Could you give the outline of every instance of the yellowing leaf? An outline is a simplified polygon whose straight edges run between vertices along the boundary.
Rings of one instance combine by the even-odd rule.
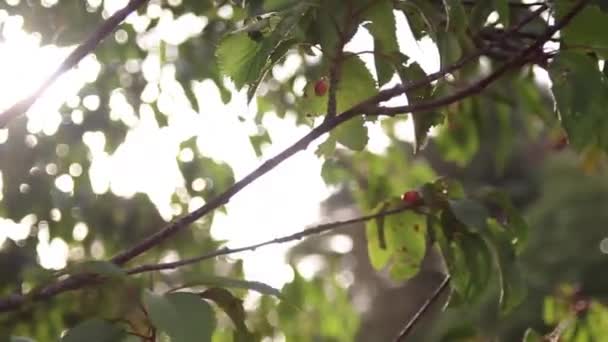
[[[368,252],[372,266],[377,269],[381,269],[388,266],[391,277],[397,280],[403,280],[411,278],[419,272],[421,263],[426,251],[426,235],[427,231],[426,220],[424,216],[407,210],[406,212],[394,215],[386,216],[382,222],[386,245],[382,246],[378,232],[378,221],[368,221],[367,226]],[[389,208],[399,206],[401,202],[397,199],[392,201],[389,206],[385,205],[381,208],[391,209]]]

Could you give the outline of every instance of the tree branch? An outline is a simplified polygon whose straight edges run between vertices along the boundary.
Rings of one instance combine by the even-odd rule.
[[[569,316],[563,320],[559,322],[559,323],[554,329],[554,330],[547,334],[548,335],[543,336],[543,341],[550,342],[559,342],[561,338],[561,337],[564,333],[576,320],[576,316]]]
[[[144,240],[137,245],[113,257],[112,261],[120,265],[126,262],[156,245],[215,209],[227,203],[232,197],[249,184],[269,171],[294,154],[305,149],[314,140],[346,121],[360,114],[370,114],[376,104],[390,99],[403,93],[426,85],[445,76],[450,73],[461,68],[468,63],[476,59],[483,54],[484,49],[464,58],[459,61],[424,78],[404,85],[398,85],[394,87],[380,92],[376,95],[362,102],[350,109],[334,117],[329,118],[291,146],[274,157],[265,162],[255,170],[239,181],[223,193],[198,209],[179,219]],[[521,27],[530,20],[523,19],[524,23],[504,32],[505,37]],[[534,15],[539,15],[542,11],[538,9]]]
[[[403,85],[399,85],[383,91],[348,110],[322,123],[292,145],[274,157],[268,160],[242,179],[234,184],[223,193],[196,210],[176,220],[137,244],[113,257],[111,261],[121,266],[135,257],[156,246],[197,220],[219,207],[229,202],[232,197],[249,184],[256,180],[299,151],[304,149],[314,140],[355,116],[363,114],[372,115],[395,115],[399,113],[410,113],[423,111],[456,102],[467,96],[476,94],[511,68],[525,63],[528,53],[539,47],[570,20],[590,0],[580,0],[573,8],[561,21],[550,29],[541,39],[527,49],[519,56],[508,62],[488,77],[470,87],[450,96],[433,101],[420,103],[414,106],[409,106],[388,108],[377,106],[381,102],[386,101],[405,92],[431,83],[460,68],[481,55],[479,51],[445,68],[422,79]],[[36,301],[48,299],[60,293],[76,289],[99,282],[98,276],[84,274],[72,276],[64,280],[47,285],[35,293],[26,295],[12,295],[0,300],[0,312],[17,309],[27,301]],[[129,5],[133,6],[145,2],[145,0],[132,0]]]
[[[237,248],[222,248],[199,256],[168,263],[150,264],[139,266],[126,271],[131,275],[146,272],[173,269],[221,256],[238,253],[246,251],[252,251],[265,246],[299,240],[312,235],[317,235],[325,233],[347,225],[364,222],[378,218],[384,217],[401,213],[412,208],[405,205],[401,207],[351,219],[322,224],[302,230],[296,233],[259,243]]]
[[[440,296],[447,287],[451,278],[450,275],[447,275],[436,289],[429,298],[427,298],[423,304],[407,323],[401,331],[395,340],[395,342],[399,342],[403,341],[409,334],[416,324],[420,319],[428,310],[433,303],[438,300]]]
[[[548,28],[542,36],[527,48],[517,55],[505,63],[491,74],[473,84],[458,91],[453,94],[434,100],[416,103],[415,105],[410,105],[391,107],[378,106],[366,112],[367,115],[376,116],[384,115],[393,116],[404,113],[408,113],[432,110],[458,101],[466,97],[477,94],[483,90],[493,82],[510,70],[526,63],[528,57],[536,51],[542,48],[545,43],[552,38],[554,34],[570,22],[570,21],[590,0],[579,0],[565,16],[558,21],[555,25]]]
[[[434,81],[438,80],[455,71],[490,51],[491,46],[489,46],[478,50],[470,55],[463,57],[458,61],[451,65],[447,66],[436,72],[428,75],[424,78],[405,84],[400,84],[380,92],[374,97],[363,103],[355,107],[358,109],[369,109],[369,102],[373,105],[382,102],[387,101],[406,92],[425,86]],[[515,34],[523,27],[547,9],[546,5],[538,8],[525,17],[517,24],[504,31],[498,41],[499,42],[503,41]]]
[[[479,52],[462,59],[458,62],[424,78],[405,85],[399,85],[383,91],[336,116],[326,120],[292,145],[264,163],[239,181],[234,184],[222,194],[214,198],[201,207],[171,223],[134,246],[118,254],[111,259],[114,263],[121,265],[157,245],[187,226],[219,207],[228,203],[231,198],[252,182],[259,178],[296,153],[307,148],[310,143],[322,135],[330,131],[344,122],[358,115],[372,113],[378,103],[388,100],[405,92],[428,84],[460,68],[479,57]]]
[[[331,120],[326,121],[312,130],[307,134],[292,145],[275,156],[265,162],[252,172],[234,184],[222,194],[212,199],[203,206],[180,218],[171,223],[134,246],[113,257],[111,261],[119,265],[123,264],[164,241],[168,238],[197,220],[201,218],[217,208],[228,203],[230,199],[248,185],[265,174],[296,153],[307,148],[310,143],[320,136],[330,131],[337,126],[350,118],[345,116],[340,115]]]
[[[521,2],[508,2],[508,6],[515,7],[521,7],[526,8],[536,6],[545,6],[548,4],[545,2],[540,1],[536,2],[525,3]],[[478,3],[474,0],[463,0],[462,3],[463,5],[472,6],[476,5]]]
[[[46,90],[51,85],[63,74],[74,67],[86,56],[94,50],[100,43],[104,39],[117,28],[124,19],[142,5],[149,0],[131,0],[124,8],[118,11],[106,20],[83,42],[74,50],[70,53],[49,78],[46,79],[31,95],[15,104],[0,114],[0,128],[4,128],[10,121],[26,112]]]

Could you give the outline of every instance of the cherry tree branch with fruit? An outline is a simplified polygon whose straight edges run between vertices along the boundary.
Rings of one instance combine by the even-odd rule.
[[[383,107],[379,103],[429,84],[461,68],[484,54],[486,50],[480,50],[441,70],[424,78],[381,91],[376,95],[333,117],[329,116],[325,121],[279,154],[264,163],[224,192],[193,212],[176,220],[137,244],[111,258],[112,263],[123,265],[137,256],[165,241],[192,223],[225,204],[235,195],[248,185],[271,170],[294,154],[307,148],[309,144],[324,134],[331,131],[348,120],[361,115],[372,116],[422,112],[445,106],[478,93],[505,73],[526,63],[530,54],[538,49],[573,18],[584,6],[588,1],[578,1],[576,6],[525,50],[513,58],[491,74],[450,96],[422,103],[397,107]],[[28,296],[14,296],[0,300],[0,311],[14,310],[27,300],[44,300],[59,293],[98,283],[100,279],[94,275],[77,275],[43,287]],[[123,18],[143,2],[132,2],[122,11],[105,25],[118,25],[118,19]],[[515,32],[528,21],[539,15],[546,8],[542,6],[520,24],[505,32],[501,38],[502,40]],[[326,85],[316,84],[315,93],[324,94]],[[1,116],[7,121],[16,116],[11,108],[6,115]],[[76,57],[69,57],[63,65],[73,65]],[[338,65],[342,58],[337,58],[334,65]],[[89,42],[82,44],[92,50]],[[104,26],[103,33],[112,31]],[[62,67],[58,74],[65,71],[67,67]],[[81,52],[78,56],[87,54]],[[39,96],[38,92],[33,98]],[[33,100],[26,101],[31,104]],[[332,95],[331,85],[329,90]]]
[[[496,269],[501,294],[497,304],[504,314],[521,299],[516,290],[516,260],[528,227],[507,196],[498,191],[490,190],[474,195],[467,194],[461,185],[448,179],[440,178],[404,192],[401,198],[372,199],[363,208],[372,214],[346,220],[322,224],[288,235],[238,248],[221,248],[172,262],[151,263],[129,266],[137,257],[175,238],[181,232],[225,205],[242,190],[320,138],[327,137],[318,152],[319,156],[330,159],[338,144],[356,152],[363,151],[367,142],[366,120],[372,121],[380,117],[412,117],[416,128],[416,152],[432,127],[437,125],[437,111],[480,97],[490,87],[521,72],[523,68],[536,65],[549,69],[555,87],[566,87],[571,70],[579,67],[580,56],[567,54],[571,47],[592,45],[567,44],[570,35],[585,40],[568,30],[577,17],[588,8],[589,0],[559,3],[556,10],[548,3],[523,4],[507,2],[495,10],[467,1],[454,3],[446,8],[425,33],[434,38],[442,57],[440,71],[427,74],[398,49],[395,28],[386,29],[383,21],[391,19],[396,6],[408,6],[405,2],[349,0],[345,2],[298,3],[288,8],[269,12],[268,16],[252,15],[251,21],[272,27],[266,32],[257,31],[262,25],[244,25],[221,41],[216,50],[219,67],[224,76],[232,79],[237,88],[249,87],[248,96],[253,98],[258,87],[272,68],[290,49],[308,46],[321,47],[320,70],[307,86],[301,99],[297,99],[298,110],[308,118],[317,116],[320,120],[310,120],[311,129],[308,133],[193,211],[175,219],[131,246],[120,251],[105,262],[115,275],[127,276],[176,269],[219,257],[297,240],[362,223],[366,224],[372,262],[377,269],[387,269],[399,280],[411,279],[417,273],[428,249],[437,247],[446,261],[448,274],[416,314],[406,322],[397,340],[405,338],[429,308],[450,285],[462,302],[478,300],[486,282],[471,276],[468,281],[459,275],[480,272],[469,267],[481,258]],[[129,15],[147,1],[131,0],[126,7],[111,16],[86,40],[71,53],[52,76],[29,97],[15,104],[0,116],[0,127],[27,111],[54,81],[84,58]],[[97,286],[114,280],[106,273],[87,270],[82,272],[67,273],[50,282],[38,285],[25,294],[17,293],[0,298],[0,312],[17,311],[37,302],[49,300],[62,293]],[[365,27],[374,39],[374,54],[377,72],[375,80],[357,54],[346,53],[344,48],[358,30]],[[485,20],[498,11],[500,21],[490,25],[481,21],[479,32],[472,34],[463,18],[477,13],[466,6],[489,12],[480,18]],[[567,115],[572,103],[556,89],[558,107]],[[512,6],[527,13],[514,22],[507,21],[507,14]],[[408,105],[389,106],[384,103],[403,95],[408,97]],[[544,47],[549,42],[555,43],[558,33],[561,46],[553,53],[546,53]],[[482,64],[492,58],[491,66],[485,70],[466,73]],[[401,84],[385,88],[394,75],[399,77]],[[540,32],[531,33],[526,30],[533,25],[543,27]],[[581,147],[588,143],[579,136],[572,140]],[[569,144],[568,137],[564,135],[559,141],[560,145]],[[490,211],[490,207],[500,207],[500,216]],[[388,234],[401,237],[391,242]],[[458,79],[455,87],[447,79]],[[461,54],[447,56],[458,49]],[[571,59],[561,60],[560,53]],[[314,24],[300,24],[314,19]]]

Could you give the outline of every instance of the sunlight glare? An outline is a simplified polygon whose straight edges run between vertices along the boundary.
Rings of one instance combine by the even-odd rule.
[[[72,235],[75,241],[82,241],[87,237],[89,230],[88,226],[86,223],[82,222],[77,222],[74,226],[73,230]]]
[[[245,90],[236,91],[229,81],[225,82],[234,95],[228,104],[223,103],[217,86],[210,79],[194,83],[194,91],[201,107],[199,114],[193,110],[180,84],[175,80],[176,68],[171,62],[176,45],[201,32],[208,23],[208,18],[187,14],[175,18],[171,12],[151,3],[144,14],[133,13],[125,20],[138,33],[137,44],[150,52],[145,59],[125,61],[125,69],[132,73],[141,70],[147,82],[142,98],[146,103],[156,102],[161,114],[166,116],[168,125],[160,127],[153,108],[147,103],[134,109],[121,89],[111,91],[108,116],[115,121],[122,121],[129,129],[124,141],[111,154],[107,149],[106,137],[102,131],[85,132],[83,142],[88,148],[91,167],[86,171],[78,164],[70,164],[69,171],[58,176],[58,165],[51,162],[44,168],[49,175],[56,176],[56,187],[69,194],[74,191],[74,178],[87,171],[93,192],[102,194],[110,190],[118,196],[130,197],[137,193],[146,193],[167,221],[179,212],[171,199],[176,190],[185,187],[176,156],[183,162],[196,162],[199,155],[230,164],[237,180],[248,174],[262,162],[274,156],[310,130],[307,126],[297,126],[294,115],[288,114],[282,119],[272,112],[265,115],[263,123],[273,143],[262,150],[262,157],[256,157],[248,136],[260,128],[253,120],[257,111],[256,102],[248,103]],[[228,240],[231,247],[249,244],[295,232],[319,220],[319,204],[332,193],[320,176],[322,162],[314,153],[317,141],[244,189],[226,205],[229,215],[217,213],[210,232],[215,239]],[[0,88],[4,95],[0,100],[0,109],[9,107],[15,100],[29,95],[73,48],[41,47],[39,36],[22,32],[23,20],[18,17],[8,17],[0,11],[6,40],[0,43],[0,72],[11,82]],[[74,124],[82,124],[85,118],[81,105],[91,111],[101,107],[99,94],[88,94],[82,98],[77,94],[84,84],[95,82],[103,66],[90,54],[73,70],[62,76],[39,100],[27,114],[32,146],[37,144],[36,134],[54,135],[63,119],[59,109],[67,101],[69,117]],[[251,280],[259,280],[278,287],[293,279],[294,272],[284,259],[285,253],[295,242],[237,256],[244,259],[245,277]],[[37,248],[42,267],[57,269],[65,266],[68,250],[67,244],[59,238],[50,239],[48,223],[40,222],[38,232],[39,242]],[[436,48],[423,41],[402,41],[409,31],[403,15],[396,15],[401,50],[417,54],[413,57],[428,72],[438,68]],[[293,54],[271,71],[280,81],[288,79],[303,62],[300,56]],[[379,123],[370,124],[370,151],[380,153],[390,144]],[[361,51],[374,45],[367,30],[359,30],[348,46],[349,51]],[[103,10],[106,18],[124,6],[128,0],[105,0]],[[73,239],[82,240],[90,232],[84,223],[74,226]],[[102,258],[105,253],[102,241],[94,241],[90,251],[94,258]],[[205,203],[202,197],[182,198],[192,211]],[[179,145],[191,138],[195,138],[197,149],[189,152]],[[208,179],[198,178],[192,185],[199,189],[210,186]],[[375,74],[373,55],[365,54],[361,57]],[[168,60],[161,60],[161,42],[166,42]],[[159,18],[159,27],[146,32],[152,18]],[[347,243],[334,241],[335,249],[346,251]],[[99,0],[88,0],[88,5],[94,8],[103,5]],[[293,87],[302,88],[307,80],[299,79]],[[225,7],[222,16],[230,16],[233,8]],[[313,63],[320,58],[305,56],[304,61]],[[7,235],[3,229],[0,238],[5,239]],[[425,53],[415,52],[413,46]]]
[[[311,254],[303,257],[297,262],[296,266],[298,271],[305,280],[310,281],[326,267],[326,260],[324,256],[317,254]]]
[[[38,256],[38,261],[42,268],[58,270],[63,268],[66,266],[69,253],[69,249],[67,243],[60,238],[56,237],[50,240],[50,235],[48,223],[41,221],[38,225],[38,243],[36,248]]]

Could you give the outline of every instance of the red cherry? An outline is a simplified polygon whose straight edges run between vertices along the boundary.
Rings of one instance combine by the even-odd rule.
[[[566,134],[562,134],[556,139],[551,142],[550,146],[552,150],[556,151],[560,151],[567,147],[569,144],[569,140],[567,135]]]
[[[323,96],[327,93],[328,87],[327,81],[325,79],[321,79],[317,81],[314,86],[314,91],[317,96]]]
[[[422,202],[422,198],[420,195],[417,191],[412,190],[404,193],[401,198],[403,202],[404,202],[409,205],[415,205],[420,204],[421,200]]]

